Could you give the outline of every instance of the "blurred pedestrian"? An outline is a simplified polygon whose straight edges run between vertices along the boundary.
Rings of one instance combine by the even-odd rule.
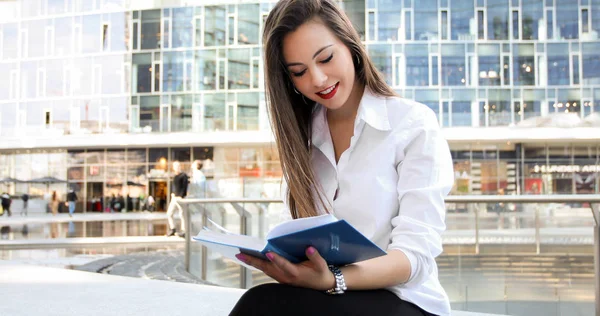
[[[57,215],[59,206],[59,200],[56,191],[53,191],[49,202],[49,206],[51,211],[53,215]]]
[[[182,208],[179,204],[178,201],[184,198],[187,194],[187,190],[189,179],[186,173],[182,171],[181,165],[179,161],[175,161],[173,164],[173,170],[175,174],[173,181],[173,191],[171,194],[171,198],[170,203],[168,207],[167,214],[169,229],[167,236],[174,236],[177,232],[175,227],[174,218],[175,209],[178,208],[181,225],[181,229],[178,234],[181,238],[185,236],[185,219]]]
[[[1,196],[1,205],[5,213],[7,213],[7,216],[11,216],[12,214],[10,208],[12,201],[10,196],[8,193],[4,192]]]
[[[78,198],[76,194],[73,189],[70,189],[67,195],[67,200],[69,211],[69,215],[71,218],[75,210],[76,204],[76,200],[77,202]]]
[[[24,193],[21,198],[23,202],[23,207],[20,214],[26,216],[28,215],[28,205],[29,195],[26,193]]]

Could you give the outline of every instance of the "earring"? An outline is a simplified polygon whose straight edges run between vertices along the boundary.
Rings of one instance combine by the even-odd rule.
[[[293,89],[296,94],[300,94],[296,89],[294,86]]]

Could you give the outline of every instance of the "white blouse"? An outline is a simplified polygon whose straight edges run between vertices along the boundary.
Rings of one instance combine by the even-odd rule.
[[[435,259],[442,251],[441,235],[445,228],[445,206],[444,199],[453,185],[453,167],[450,152],[446,141],[441,134],[435,114],[425,105],[410,100],[394,97],[379,97],[372,94],[369,89],[365,89],[354,124],[354,135],[351,139],[350,147],[343,153],[336,165],[333,144],[326,117],[326,109],[321,105],[314,111],[312,124],[312,154],[311,161],[315,175],[322,188],[325,202],[331,205],[335,216],[339,219],[344,219],[381,248],[385,250],[397,249],[405,253],[411,263],[411,275],[408,282],[387,288],[402,299],[413,303],[431,313],[438,315],[450,315],[450,306],[448,297],[438,280],[438,270]]]

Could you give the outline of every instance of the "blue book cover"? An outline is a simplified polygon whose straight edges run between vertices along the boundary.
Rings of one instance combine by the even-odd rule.
[[[315,217],[299,219],[283,223],[273,228],[269,233],[266,241],[250,236],[204,230],[192,239],[203,244],[212,250],[220,253],[224,256],[240,263],[234,255],[240,252],[267,260],[266,253],[271,251],[277,253],[291,262],[298,263],[307,260],[305,252],[309,246],[315,247],[328,264],[340,266],[362,261],[387,254],[385,252],[344,220],[337,220],[333,215],[325,215]]]

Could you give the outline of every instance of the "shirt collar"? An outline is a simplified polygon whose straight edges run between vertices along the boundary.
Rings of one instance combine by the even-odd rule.
[[[387,103],[386,97],[376,96],[369,88],[365,88],[362,98],[360,102],[355,122],[356,127],[361,119],[370,126],[378,130],[385,131],[392,130],[388,118]],[[326,115],[326,108],[320,104],[317,104],[317,106],[313,112],[312,125],[312,142],[316,147],[320,148],[322,144],[330,138]]]

